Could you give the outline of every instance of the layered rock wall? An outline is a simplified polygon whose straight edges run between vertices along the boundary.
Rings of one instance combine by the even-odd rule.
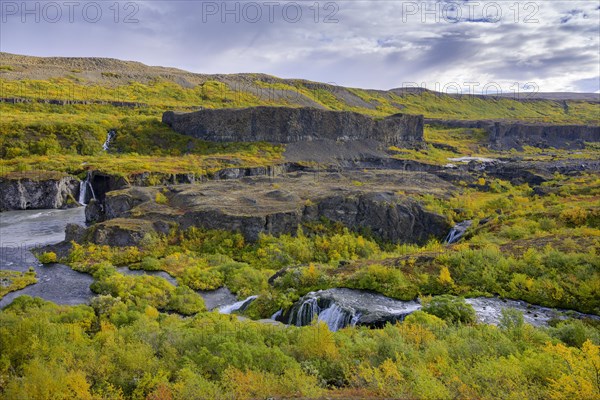
[[[0,178],[0,211],[32,209],[54,209],[77,205],[76,200],[79,193],[79,180],[73,177],[67,176],[53,176],[51,177],[39,176],[32,177],[26,176],[10,176]]]
[[[401,146],[423,142],[423,117],[415,115],[397,114],[378,120],[362,114],[352,112],[332,111],[310,108],[266,107],[253,107],[241,109],[208,109],[190,113],[176,113],[171,111],[163,113],[163,121],[177,132],[205,140],[218,142],[239,141],[247,142],[262,141],[274,143],[288,143],[304,141],[325,140],[375,140],[387,146]]]
[[[525,146],[531,146],[543,148],[550,147],[568,149],[580,149],[585,147],[585,142],[600,142],[600,126],[586,125],[560,125],[537,123],[528,123],[505,121],[479,120],[454,120],[426,119],[424,123],[452,128],[460,128],[483,129],[488,133],[490,146],[497,149],[506,150],[514,148],[519,149]]]

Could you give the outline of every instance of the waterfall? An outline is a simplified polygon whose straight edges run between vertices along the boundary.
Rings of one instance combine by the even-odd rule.
[[[377,293],[367,291],[344,288],[333,288],[309,293],[294,304],[289,312],[281,314],[289,325],[303,326],[310,325],[315,318],[326,323],[331,331],[336,331],[349,326],[364,325],[375,327],[381,327],[388,323],[394,323],[402,320],[409,314],[421,308],[420,302],[414,301],[402,301],[389,298]]]
[[[342,308],[338,305],[334,303],[328,308],[322,310],[318,317],[319,320],[325,322],[328,326],[331,331],[336,331],[348,326],[355,326],[358,321],[360,314],[355,313],[351,311],[346,310]]]
[[[298,326],[302,326],[309,325],[315,317],[320,321],[325,322],[331,331],[336,331],[348,326],[353,326],[357,324],[360,314],[354,311],[343,308],[334,302],[319,307],[319,299],[316,297],[307,297],[302,301],[297,309],[292,312],[289,323]]]
[[[242,311],[247,308],[250,303],[255,300],[258,296],[254,295],[249,297],[245,299],[229,305],[222,306],[218,308],[218,312],[222,314],[230,314],[236,311]]]
[[[467,220],[456,224],[450,231],[446,237],[444,241],[447,244],[451,244],[456,242],[463,237],[469,227],[471,226],[472,222],[471,220]]]
[[[295,314],[290,321],[290,323],[298,326],[302,326],[310,324],[313,318],[319,314],[320,310],[316,298],[308,298],[300,304],[300,306],[298,310]]]
[[[279,310],[272,315],[270,319],[272,320],[276,320],[283,314],[283,310],[281,309]]]
[[[296,302],[289,311],[279,311],[272,316],[289,325],[303,326],[310,325],[315,318],[326,323],[331,331],[336,331],[349,326],[359,325],[374,328],[382,328],[389,323],[394,324],[399,321],[403,321],[408,315],[422,308],[420,302],[414,300],[408,301],[396,300],[374,292],[344,288],[333,288],[314,292],[310,292]],[[491,298],[478,297],[466,299],[466,303],[471,305],[474,309],[478,320],[483,323],[497,325],[502,317],[502,310],[506,308],[515,309],[524,313],[525,322],[537,326],[546,326],[550,320],[555,318],[564,319],[569,317],[582,318],[590,318],[600,322],[600,316],[588,314],[582,314],[572,311],[565,314],[565,310],[552,309],[529,304],[523,301],[503,299],[497,297]]]
[[[91,198],[96,199],[96,198],[90,178],[91,174],[88,172],[85,180],[80,182],[80,186],[79,197],[78,202],[82,205],[87,205],[88,199],[89,197],[87,193],[89,187],[89,189],[91,193]]]
[[[87,186],[87,177],[86,180],[80,181],[79,190],[79,198],[78,200],[79,204],[84,205],[86,204]]]
[[[103,145],[103,149],[104,151],[108,151],[111,143],[113,140],[116,134],[116,131],[114,130],[109,130],[105,141]]]

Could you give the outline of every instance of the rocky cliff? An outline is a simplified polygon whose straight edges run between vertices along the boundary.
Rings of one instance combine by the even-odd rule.
[[[107,193],[104,208],[104,221],[93,226],[87,236],[99,243],[119,245],[134,245],[136,239],[151,231],[167,233],[171,225],[176,224],[185,229],[192,226],[241,232],[250,242],[257,240],[260,233],[281,234],[294,234],[303,223],[317,221],[323,218],[341,223],[352,229],[360,231],[365,230],[382,239],[398,243],[409,242],[423,243],[432,237],[443,238],[450,228],[449,222],[441,216],[423,209],[420,204],[406,195],[410,193],[432,193],[443,189],[453,191],[453,186],[428,173],[393,171],[382,173],[349,172],[314,174],[301,172],[283,177],[249,177],[237,180],[207,182],[200,185],[176,185],[161,189],[156,187],[135,187]],[[163,193],[164,199],[157,204],[156,199],[159,190]],[[127,223],[133,220],[145,223]],[[397,194],[401,189],[405,194]]]
[[[288,143],[319,140],[375,140],[387,146],[402,146],[423,142],[423,117],[415,115],[397,114],[378,120],[365,115],[353,112],[330,111],[312,108],[264,107],[253,107],[240,109],[208,109],[190,113],[177,113],[170,111],[163,113],[163,122],[169,125],[177,132],[210,141],[263,141],[275,143]]]
[[[525,145],[543,148],[550,147],[568,149],[580,149],[585,147],[585,142],[600,142],[600,126],[588,125],[560,125],[506,121],[480,120],[456,120],[426,119],[424,123],[452,128],[472,128],[483,129],[488,133],[490,146],[499,150],[520,149]]]
[[[64,176],[58,173],[14,173],[0,178],[0,211],[32,209],[52,209],[61,208],[78,205],[76,201],[79,193],[79,180],[70,176]]]
[[[585,142],[600,142],[600,126],[576,125],[523,124],[519,123],[506,124],[506,123],[495,122],[490,137],[491,146],[499,149],[520,148],[525,145],[543,148],[550,147],[572,149],[579,149],[585,147]]]

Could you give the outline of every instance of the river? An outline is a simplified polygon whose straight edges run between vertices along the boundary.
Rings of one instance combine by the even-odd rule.
[[[78,272],[63,264],[54,264],[42,265],[30,251],[34,248],[57,243],[65,239],[65,226],[70,223],[85,225],[84,207],[62,210],[25,210],[4,212],[0,213],[0,270],[11,270],[26,272],[30,267],[34,268],[38,279],[37,283],[6,295],[0,301],[0,309],[8,305],[16,298],[23,295],[37,297],[63,305],[88,304],[94,293],[89,289],[94,279],[88,274]],[[211,310],[225,307],[225,311],[234,309],[238,300],[226,287],[214,291],[198,292],[204,299],[207,309]],[[154,271],[132,270],[126,267],[119,267],[117,272],[129,275],[137,276],[146,274],[165,279],[173,285],[177,285],[176,279],[163,271]]]
[[[65,228],[68,223],[85,224],[84,207],[62,210],[29,210],[4,212],[0,213],[0,269],[6,269],[24,272],[33,266],[39,282],[18,291],[12,292],[0,299],[0,309],[12,302],[16,298],[22,295],[37,297],[60,304],[71,305],[87,303],[93,294],[89,287],[94,280],[89,274],[81,273],[73,270],[69,267],[61,264],[42,265],[30,251],[30,249],[60,242],[65,239]]]
[[[78,272],[65,265],[57,264],[41,265],[29,249],[59,242],[65,238],[65,228],[68,223],[85,224],[84,207],[63,210],[31,210],[4,212],[0,214],[0,269],[14,270],[24,272],[33,267],[37,275],[38,282],[25,288],[8,294],[0,300],[0,309],[6,306],[22,294],[37,297],[63,305],[87,304],[94,295],[90,288],[93,278],[88,274]],[[335,288],[308,294],[297,303],[285,322],[297,325],[308,325],[315,315],[326,323],[334,331],[349,325],[364,324],[373,325],[401,319],[409,313],[421,308],[420,303],[415,301],[405,302],[388,298],[382,295],[363,291]],[[521,301],[503,300],[496,298],[473,298],[466,301],[474,307],[480,322],[490,324],[498,324],[502,308],[514,308],[524,313],[525,322],[538,326],[545,326],[551,318],[560,318],[564,315],[561,311],[529,304]],[[257,296],[252,296],[240,302],[226,287],[211,292],[197,292],[204,298],[207,309],[225,313],[235,312],[248,306]],[[118,272],[133,275],[149,274],[165,279],[174,285],[178,282],[164,271],[153,271],[131,270],[126,267],[119,267]],[[284,317],[282,312],[277,312],[277,319],[280,320]],[[583,317],[586,315],[572,312],[572,316]],[[598,319],[597,315],[587,317]]]

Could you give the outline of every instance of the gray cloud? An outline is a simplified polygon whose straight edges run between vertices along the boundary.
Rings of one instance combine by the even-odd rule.
[[[388,89],[409,82],[423,83],[432,89],[450,82],[479,82],[481,86],[494,81],[505,88],[516,83],[536,82],[542,91],[598,91],[600,31],[600,11],[595,2],[579,1],[517,2],[519,13],[509,8],[514,2],[479,1],[477,8],[472,1],[439,2],[361,1],[317,2],[312,1],[280,2],[271,19],[265,2],[226,2],[230,13],[220,13],[223,2],[181,1],[136,1],[137,11],[121,1],[116,24],[114,10],[108,9],[114,2],[99,2],[103,15],[96,23],[84,19],[80,10],[93,2],[82,2],[72,23],[65,12],[59,21],[51,23],[41,9],[45,3],[41,3],[38,23],[29,14],[24,24],[22,10],[15,11],[6,4],[21,6],[21,2],[1,2],[0,51],[45,56],[98,56],[140,61],[152,65],[173,66],[202,73],[260,72],[286,77],[310,79],[350,86]],[[445,18],[444,7],[451,3],[460,7],[461,18]],[[138,23],[125,23],[124,18],[133,11]],[[301,6],[301,18],[294,22],[298,11],[296,4]],[[257,18],[256,5],[263,14]],[[27,2],[32,9],[34,2]]]

